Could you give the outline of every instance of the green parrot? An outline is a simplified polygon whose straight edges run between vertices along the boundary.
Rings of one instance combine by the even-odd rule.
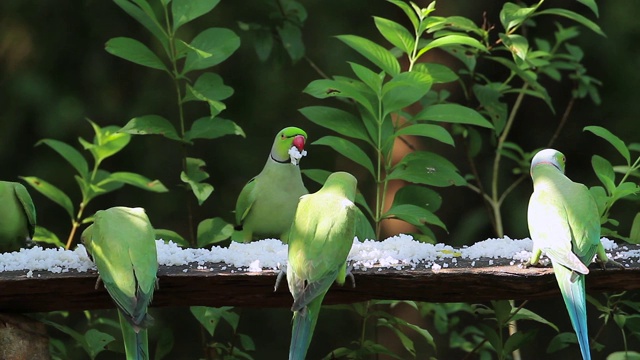
[[[354,240],[356,223],[356,207],[354,203],[356,193],[357,179],[350,174],[345,172],[335,172],[329,176],[324,185],[317,193],[301,196],[290,231],[288,250],[288,263],[286,272],[289,289],[294,299],[291,310],[294,312],[289,359],[304,359],[310,343],[324,296],[334,281],[344,284],[347,273],[346,261]]]
[[[262,171],[248,182],[241,191],[238,197],[235,210],[236,224],[236,230],[241,230],[239,241],[249,242],[257,236],[268,237],[277,237],[287,243],[287,233],[294,215],[300,196],[309,193],[302,181],[299,165],[299,158],[291,152],[303,153],[307,135],[303,130],[296,127],[288,127],[283,129],[276,135],[270,154]]]
[[[15,182],[0,181],[0,252],[7,252],[16,251],[25,246],[27,240],[32,238],[34,234],[36,223],[36,211],[31,198],[27,190],[22,184]]]
[[[82,232],[82,241],[90,257],[96,264],[99,274],[98,282],[102,281],[107,291],[117,306],[122,330],[127,360],[149,359],[147,326],[153,321],[147,310],[157,284],[158,263],[154,232],[144,209],[140,208],[114,207],[109,209],[95,212],[94,223]]]
[[[585,275],[589,273],[588,267],[597,253],[599,261],[603,264],[609,261],[600,240],[601,230],[599,213],[596,202],[585,185],[574,182],[564,175],[565,167],[565,156],[559,151],[552,149],[545,149],[538,152],[531,161],[531,175],[533,179],[534,191],[530,199],[528,210],[528,225],[533,244],[533,254],[527,265],[537,265],[542,252],[550,258],[558,284],[579,343],[583,359],[590,359],[589,339],[587,325],[585,285]]]

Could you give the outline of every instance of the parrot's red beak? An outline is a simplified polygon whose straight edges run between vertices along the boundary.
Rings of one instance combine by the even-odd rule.
[[[293,142],[293,146],[295,146],[301,153],[304,149],[305,141],[305,137],[302,135],[298,135],[294,137]]]

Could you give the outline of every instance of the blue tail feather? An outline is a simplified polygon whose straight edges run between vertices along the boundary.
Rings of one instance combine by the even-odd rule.
[[[572,279],[572,271],[561,265],[553,265],[555,275],[573,327],[577,337],[582,355],[584,360],[590,360],[590,342],[587,325],[586,297],[585,286],[585,276],[581,274],[577,276],[573,275],[573,282]]]

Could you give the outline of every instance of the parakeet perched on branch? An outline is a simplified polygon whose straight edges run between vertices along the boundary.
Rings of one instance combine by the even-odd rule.
[[[288,127],[283,129],[276,135],[270,154],[262,171],[245,185],[238,197],[235,210],[237,230],[242,230],[241,241],[248,242],[257,237],[276,237],[287,243],[287,233],[291,224],[300,196],[309,193],[302,181],[299,165],[300,158],[306,154],[304,147],[308,136],[303,130],[296,127]]]
[[[0,181],[0,252],[9,252],[18,250],[26,245],[26,241],[31,239],[34,234],[36,222],[36,211],[31,198],[27,190],[22,184],[15,182]]]
[[[323,298],[334,281],[344,284],[347,273],[346,260],[354,240],[355,233],[356,209],[354,202],[356,194],[357,180],[351,174],[344,172],[337,172],[330,175],[323,186],[318,192],[302,196],[291,227],[288,248],[287,280],[294,302],[291,309],[294,313],[289,359],[304,360],[314,331]]]
[[[158,265],[154,231],[143,208],[114,207],[109,209],[96,212],[93,223],[82,233],[82,241],[88,253],[98,268],[99,277],[118,309],[127,360],[149,359],[147,328],[152,320],[147,311],[157,284]]]
[[[587,266],[592,262],[596,253],[603,264],[609,261],[600,240],[601,233],[600,218],[596,202],[585,185],[571,181],[565,174],[565,156],[559,151],[552,149],[546,149],[537,153],[531,161],[531,175],[533,179],[534,191],[530,199],[528,210],[528,225],[533,244],[533,255],[527,265],[537,265],[542,251],[550,258],[559,287],[579,342],[583,359],[590,359],[590,350],[587,323],[585,284],[585,275],[589,273]]]

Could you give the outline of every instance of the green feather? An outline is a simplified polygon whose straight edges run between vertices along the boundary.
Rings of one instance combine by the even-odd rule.
[[[346,276],[346,260],[355,237],[356,209],[354,204],[357,181],[352,175],[344,172],[338,172],[330,175],[325,184],[318,192],[301,197],[290,231],[288,253],[287,278],[289,289],[294,299],[292,309],[294,317],[289,359],[304,359],[313,334],[323,298],[334,281],[343,284]]]

